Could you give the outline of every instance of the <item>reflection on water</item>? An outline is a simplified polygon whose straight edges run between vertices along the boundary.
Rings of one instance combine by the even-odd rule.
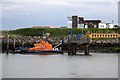
[[[117,78],[118,76],[118,59],[117,54],[92,54],[92,56],[68,56],[67,54],[61,55],[28,55],[14,54],[10,54],[8,55],[4,54],[2,55],[3,59],[3,77],[6,78]]]

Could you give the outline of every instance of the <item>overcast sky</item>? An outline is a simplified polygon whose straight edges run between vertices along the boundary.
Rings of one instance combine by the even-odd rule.
[[[103,21],[101,22],[110,22],[114,21],[114,23],[118,23],[118,8],[117,1],[109,0],[109,2],[106,0],[99,2],[99,0],[95,2],[93,1],[89,2],[84,0],[84,2],[81,0],[82,1],[74,0],[3,0],[1,4],[2,4],[2,15],[0,18],[2,18],[2,29],[13,29],[24,28],[31,27],[36,25],[39,26],[43,25],[58,26],[58,27],[63,26],[67,26],[67,17],[74,15],[77,15],[82,16],[86,19],[99,19]],[[107,2],[104,2],[105,1]]]

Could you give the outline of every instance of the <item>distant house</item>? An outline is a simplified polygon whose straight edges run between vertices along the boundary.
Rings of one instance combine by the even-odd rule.
[[[106,23],[107,28],[114,28],[114,24],[112,23]]]
[[[34,26],[31,28],[57,28],[59,27],[53,26]]]
[[[102,22],[97,25],[99,25],[98,28],[107,28],[107,27],[106,23]]]
[[[77,16],[73,16],[71,17],[67,17],[68,21],[68,25],[67,28],[114,28],[114,24],[112,23],[105,23],[101,22],[101,20],[96,19],[98,20],[91,19],[93,20],[84,20],[84,18],[82,17]]]
[[[62,26],[59,28],[67,28],[67,26]]]
[[[114,28],[120,28],[120,26],[118,25],[114,25]]]
[[[101,23],[101,20],[86,20],[84,21],[86,28],[98,28],[99,27],[99,23]]]
[[[84,20],[84,17],[74,16],[70,17],[68,17],[68,28],[98,28],[98,24],[101,23],[101,20]]]
[[[68,17],[68,28],[84,28],[84,18],[83,17],[73,16],[72,17]]]
[[[51,28],[51,26],[34,26],[31,28]]]

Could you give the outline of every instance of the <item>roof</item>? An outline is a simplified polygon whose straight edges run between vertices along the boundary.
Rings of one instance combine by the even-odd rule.
[[[101,22],[101,20],[83,20],[86,22]]]

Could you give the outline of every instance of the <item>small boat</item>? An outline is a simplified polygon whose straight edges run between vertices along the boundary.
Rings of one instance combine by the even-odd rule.
[[[34,47],[25,49],[26,50],[15,50],[15,53],[28,54],[35,54],[46,55],[59,54],[63,54],[63,51],[57,50],[53,50],[52,46],[53,45],[48,43],[48,42],[41,40],[39,41],[41,42],[34,44]]]

